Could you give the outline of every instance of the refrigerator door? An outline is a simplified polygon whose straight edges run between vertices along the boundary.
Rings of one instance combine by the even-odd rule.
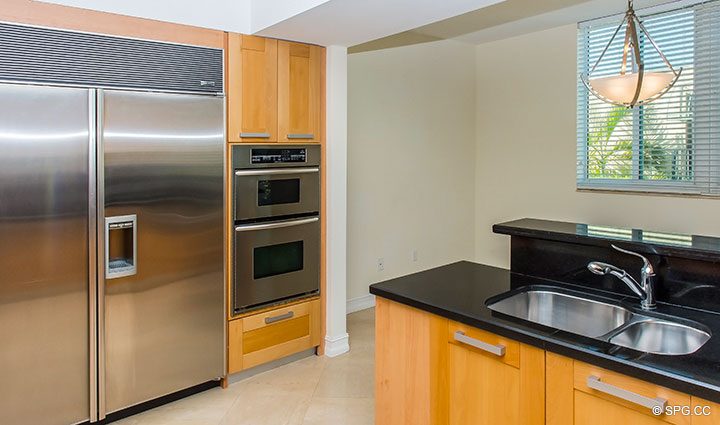
[[[99,100],[99,124],[104,163],[100,197],[104,197],[104,216],[97,221],[102,226],[99,258],[101,286],[104,293],[104,335],[101,339],[101,365],[105,394],[101,399],[101,411],[109,413],[223,376],[224,365],[224,309],[223,162],[224,154],[223,99],[218,97],[135,92],[103,91]]]
[[[95,242],[89,235],[90,142],[93,138],[90,129],[90,94],[88,90],[0,84],[0,342],[0,423],[9,425],[22,424],[71,424],[88,420],[90,409],[90,376],[89,271],[91,266],[89,243]]]

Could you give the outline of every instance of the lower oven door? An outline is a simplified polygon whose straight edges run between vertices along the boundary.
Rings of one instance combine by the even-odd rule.
[[[235,314],[257,307],[303,295],[319,292],[320,270],[320,220],[317,216],[289,220],[236,225],[234,235],[234,257],[233,308]]]

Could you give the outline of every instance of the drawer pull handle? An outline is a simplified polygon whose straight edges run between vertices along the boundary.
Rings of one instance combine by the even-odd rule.
[[[318,167],[310,167],[308,168],[299,168],[277,169],[244,170],[239,170],[235,171],[235,175],[240,177],[249,176],[256,176],[296,174],[308,174],[317,173],[320,171]]]
[[[272,136],[268,133],[259,133],[247,132],[243,132],[239,134],[241,138],[269,138]]]
[[[624,400],[646,408],[651,409],[654,411],[659,410],[663,413],[667,404],[667,400],[659,397],[657,398],[650,398],[615,386],[601,381],[601,378],[592,375],[587,378],[587,386],[590,388],[598,391]]]
[[[290,139],[314,139],[314,134],[287,134],[287,138]]]
[[[266,317],[264,321],[265,321],[265,324],[270,324],[278,322],[284,320],[292,318],[294,316],[294,312],[293,311],[289,311],[285,313],[277,316],[270,317]]]
[[[462,331],[456,331],[454,334],[454,339],[459,342],[501,357],[505,355],[506,347],[503,345],[494,345],[472,338],[468,336]]]

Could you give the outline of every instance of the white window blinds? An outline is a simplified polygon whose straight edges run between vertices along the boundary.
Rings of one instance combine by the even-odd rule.
[[[610,39],[622,16],[581,23],[578,32],[577,187],[583,189],[600,189],[720,195],[720,0],[701,1],[675,1],[673,10],[655,8],[638,11],[638,15],[657,44],[676,69],[682,68],[682,74],[676,85],[661,98],[649,104],[630,109],[605,103],[588,93],[579,76],[588,72]],[[623,37],[616,38],[592,77],[617,74],[620,68]],[[646,71],[667,70],[661,58],[641,33],[640,43]]]

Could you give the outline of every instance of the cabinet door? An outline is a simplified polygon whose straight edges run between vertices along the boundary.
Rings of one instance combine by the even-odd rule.
[[[376,307],[376,377],[375,382],[376,404],[375,425],[445,425],[447,421],[447,387],[444,379],[446,362],[444,358],[445,335],[448,320],[378,297]]]
[[[283,142],[317,142],[321,140],[321,115],[322,89],[321,85],[323,77],[324,51],[322,47],[284,41],[279,41],[278,49],[278,139]]]
[[[544,351],[486,332],[457,323],[451,322],[448,329],[448,342],[449,424],[454,425],[493,425],[498,424],[521,425],[543,424],[545,419],[544,404]]]
[[[669,408],[676,407],[691,406],[691,396],[644,381],[633,378],[551,353],[547,353],[547,397],[548,425],[565,425],[569,424],[582,425],[624,424],[651,425],[690,425],[695,423],[691,416],[680,414],[668,415],[663,413],[655,415],[649,405],[657,399],[662,399]]]
[[[277,40],[238,34],[228,34],[228,140],[232,142],[277,142],[277,69],[278,61]]]

